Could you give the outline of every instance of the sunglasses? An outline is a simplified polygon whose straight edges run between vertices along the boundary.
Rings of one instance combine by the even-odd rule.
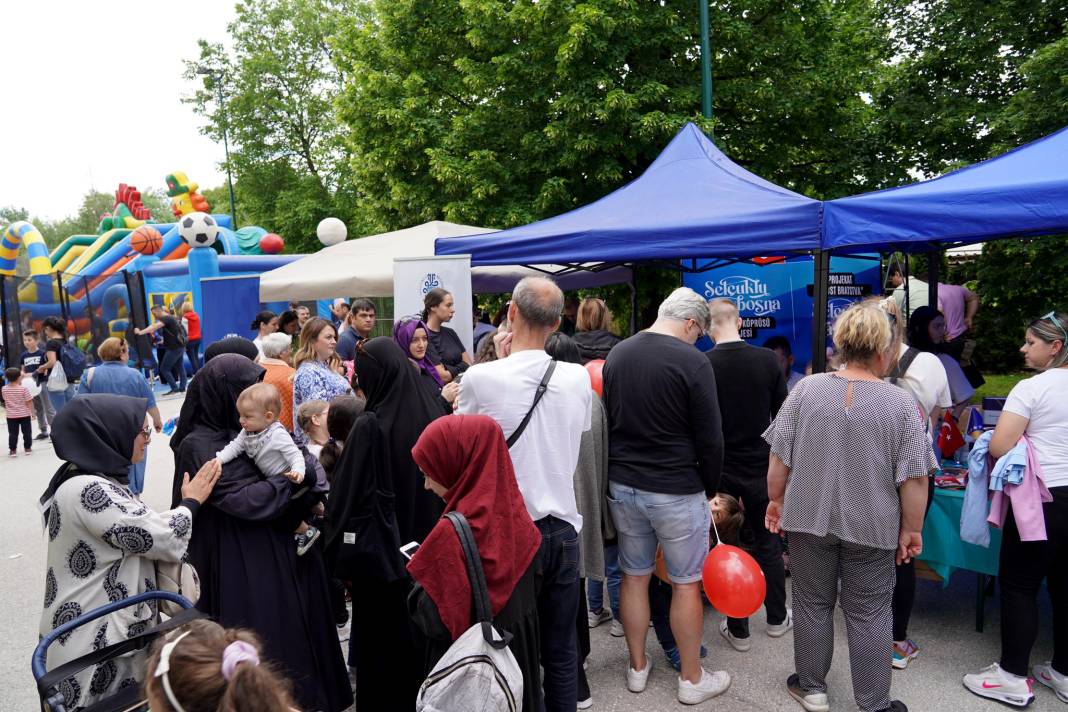
[[[1064,336],[1067,344],[1068,342],[1068,332],[1057,317],[1055,311],[1052,311],[1040,318],[1044,320],[1047,319],[1057,326]]]

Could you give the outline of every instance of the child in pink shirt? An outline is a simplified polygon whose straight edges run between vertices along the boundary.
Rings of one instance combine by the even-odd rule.
[[[5,370],[6,385],[2,387],[2,394],[5,405],[9,438],[9,457],[17,456],[18,435],[21,428],[23,436],[25,454],[32,454],[32,435],[33,397],[25,387],[21,385],[22,371],[16,367],[12,367]]]

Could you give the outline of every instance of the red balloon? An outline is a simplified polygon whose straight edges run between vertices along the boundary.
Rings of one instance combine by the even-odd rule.
[[[603,377],[602,373],[605,361],[602,359],[597,359],[586,362],[585,367],[590,377],[592,389],[600,396],[603,396]]]
[[[738,547],[719,543],[709,553],[703,566],[703,583],[707,598],[720,613],[730,618],[745,618],[757,612],[763,604],[766,592],[766,582],[763,572],[753,557]]]
[[[284,241],[279,235],[272,233],[267,233],[260,238],[260,248],[263,253],[270,254],[276,254],[282,252],[284,248]]]

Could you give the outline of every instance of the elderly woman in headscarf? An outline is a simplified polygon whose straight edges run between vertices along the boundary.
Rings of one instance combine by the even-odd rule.
[[[538,710],[542,703],[539,661],[539,638],[535,581],[541,537],[524,504],[501,428],[491,417],[476,415],[458,415],[436,420],[428,426],[411,452],[425,476],[425,488],[444,499],[446,512],[457,511],[466,517],[474,536],[484,572],[494,626],[499,632],[512,636],[508,645],[523,673],[523,710]],[[428,674],[454,641],[472,625],[472,586],[466,574],[465,557],[452,523],[442,517],[407,566],[416,584],[409,599],[409,608],[414,621],[426,637],[424,672]]]
[[[201,597],[197,607],[225,626],[251,628],[261,637],[267,655],[293,682],[295,696],[302,709],[334,711],[349,707],[352,697],[332,618],[327,578],[320,556],[314,548],[299,558],[285,521],[291,514],[291,496],[301,487],[281,478],[266,478],[246,455],[224,464],[217,488],[200,512],[198,526],[189,544],[189,561],[196,567],[201,579]],[[240,392],[263,379],[264,368],[239,354],[226,353],[210,358],[191,383],[171,445],[176,454],[176,476],[213,458],[241,429],[236,403]],[[304,457],[309,473],[320,469],[317,461],[305,450]]]
[[[418,383],[419,374],[400,347],[389,337],[377,337],[361,343],[355,363],[366,397],[366,412],[357,418],[334,470],[331,496],[328,502],[326,548],[333,574],[339,579],[352,581],[353,616],[349,662],[356,672],[357,710],[411,709],[424,674],[420,660],[420,647],[413,638],[406,602],[411,585],[398,549],[402,544],[425,539],[442,513],[442,501],[422,487],[423,478],[410,452],[426,426],[443,414],[434,397]]]
[[[128,468],[142,460],[153,429],[146,418],[148,406],[146,399],[108,394],[78,396],[65,406],[52,423],[56,453],[63,461],[40,499],[49,538],[43,611],[39,631],[42,636],[94,609],[155,588],[155,561],[178,562],[185,556],[195,516],[218,480],[219,471],[208,462],[192,480],[186,472],[180,480],[180,497],[174,509],[159,514],[135,498],[128,486]],[[155,606],[143,605],[122,610],[67,633],[49,648],[47,664],[51,669],[96,649],[144,632],[158,618]],[[81,708],[111,694],[117,689],[140,681],[144,666],[144,655],[134,654],[104,662],[68,678],[60,686],[67,709]]]

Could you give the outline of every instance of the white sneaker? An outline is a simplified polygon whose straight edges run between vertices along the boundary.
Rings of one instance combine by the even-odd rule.
[[[578,701],[577,706],[577,710],[583,710],[590,709],[593,705],[592,696],[583,700]]]
[[[699,704],[723,693],[730,687],[731,681],[730,675],[725,671],[710,672],[702,668],[702,676],[700,681],[695,684],[679,677],[677,697],[680,703],[691,705]]]
[[[808,712],[829,712],[830,709],[826,693],[806,690],[800,686],[798,674],[794,673],[789,676],[787,682],[787,688],[790,695]]]
[[[643,692],[646,688],[648,680],[652,667],[652,658],[647,655],[647,662],[643,671],[635,671],[628,662],[627,675],[627,688],[630,692],[637,693]]]
[[[1049,662],[1033,665],[1032,672],[1035,680],[1054,691],[1059,699],[1063,702],[1068,703],[1068,676],[1063,675],[1054,670]]]
[[[1024,707],[1030,704],[1034,698],[1030,679],[1013,675],[1002,670],[997,662],[977,673],[964,675],[962,683],[970,691],[979,696],[995,700],[1013,706]]]
[[[736,637],[729,631],[727,618],[723,618],[720,622],[719,629],[721,634],[737,652],[746,652],[750,650],[751,646],[751,642],[750,638],[740,638]]]
[[[610,631],[610,636],[618,638],[624,637],[625,634],[622,622],[616,619],[613,619]]]
[[[611,614],[606,608],[598,612],[588,611],[588,626],[592,629],[597,627],[603,623],[607,622],[612,619]]]
[[[773,638],[779,638],[783,636],[793,628],[794,624],[792,609],[788,608],[785,620],[779,625],[769,624],[767,630],[767,635]]]

